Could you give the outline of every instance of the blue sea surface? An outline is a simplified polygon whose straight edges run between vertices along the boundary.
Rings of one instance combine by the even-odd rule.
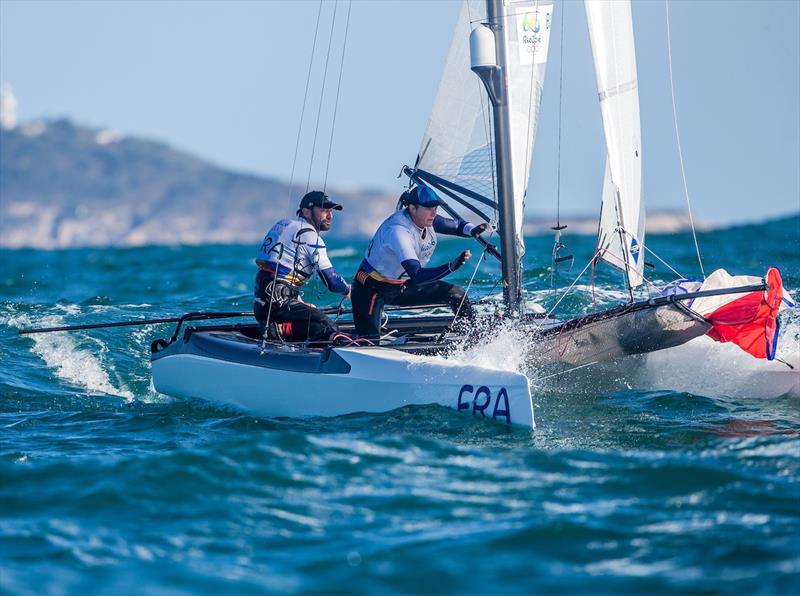
[[[741,370],[715,361],[668,360],[658,372],[681,388],[636,385],[623,369],[571,375],[532,385],[537,429],[518,429],[436,406],[410,407],[382,414],[358,413],[337,418],[265,419],[201,402],[174,399],[154,392],[150,376],[149,343],[172,333],[171,325],[18,336],[18,328],[177,316],[189,311],[250,310],[255,245],[0,251],[0,592],[5,594],[128,593],[181,594],[216,593],[491,594],[496,593],[800,593],[800,397],[789,395],[765,397],[750,393]],[[762,276],[770,264],[780,266],[787,289],[800,290],[800,219],[799,215],[777,222],[699,234],[707,268]],[[550,263],[552,237],[529,238],[524,275],[527,300],[547,308],[558,300]],[[624,302],[617,272],[600,267],[593,299],[587,276],[555,313],[563,317]],[[648,237],[648,246],[685,276],[699,275],[690,234]],[[330,239],[331,259],[347,277],[355,272],[366,242]],[[555,286],[567,287],[592,254],[593,238],[565,236],[576,267],[557,272]],[[790,361],[800,349],[800,315],[790,309],[782,313],[779,355]],[[498,295],[498,266],[486,260],[475,275],[473,296]],[[442,242],[433,261],[443,262],[471,245],[459,240]],[[316,284],[305,297],[319,304],[339,304]],[[454,276],[466,285],[474,271],[475,258]],[[673,278],[661,265],[651,275],[658,284]],[[647,361],[637,360],[637,374],[647,370]]]

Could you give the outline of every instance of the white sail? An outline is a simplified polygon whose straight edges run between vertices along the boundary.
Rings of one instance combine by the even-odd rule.
[[[469,36],[472,28],[486,21],[486,0],[467,0],[462,7],[428,125],[421,144],[417,167],[448,180],[491,199],[495,198],[494,150],[491,105],[483,85],[470,68]],[[507,59],[507,77],[511,126],[511,151],[513,174],[513,207],[515,218],[515,231],[521,254],[525,251],[522,236],[523,210],[529,175],[552,22],[552,1],[508,0],[505,4],[503,28]],[[496,221],[496,212],[478,204],[490,221]],[[470,213],[464,215],[475,222],[476,216]]]
[[[470,69],[469,38],[472,20],[478,22],[486,19],[486,7],[483,1],[465,1],[461,9],[437,93],[420,149],[417,162],[418,167],[490,198],[494,195],[492,180],[493,146],[490,128],[491,117],[489,103],[482,85]]]
[[[626,272],[629,285],[632,289],[643,283],[645,220],[645,213],[642,197],[641,139],[637,74],[630,0],[584,0],[596,73],[597,84],[607,148],[607,158],[597,246],[598,255],[608,263]]]
[[[534,143],[545,73],[552,22],[553,2],[535,2],[508,2],[505,26],[506,36],[510,119],[512,166],[514,185],[514,203],[516,234],[520,248],[520,255],[524,254],[524,247],[522,230],[524,204],[526,196]]]

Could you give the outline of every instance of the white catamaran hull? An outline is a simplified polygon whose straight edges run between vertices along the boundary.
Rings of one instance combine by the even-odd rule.
[[[437,358],[414,355],[387,348],[333,348],[329,350],[307,350],[292,354],[260,351],[256,342],[234,337],[235,333],[195,333],[186,340],[179,340],[153,357],[152,367],[154,386],[159,392],[182,398],[198,398],[235,407],[257,415],[275,417],[336,416],[359,412],[386,412],[408,405],[439,404],[473,416],[485,417],[502,423],[534,428],[534,420],[528,379],[521,373],[491,369]],[[225,343],[235,347],[229,351]]]

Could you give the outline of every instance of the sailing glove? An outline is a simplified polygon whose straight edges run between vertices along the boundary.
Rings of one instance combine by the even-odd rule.
[[[452,261],[449,265],[451,272],[455,271],[462,267],[470,257],[472,253],[468,250],[462,252],[459,256]]]
[[[477,238],[481,236],[485,232],[488,227],[488,223],[482,223],[473,227],[469,232],[471,236]]]

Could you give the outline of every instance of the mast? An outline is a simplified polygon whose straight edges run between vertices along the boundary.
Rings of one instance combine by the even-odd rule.
[[[501,243],[501,265],[504,301],[509,315],[515,316],[521,312],[520,256],[515,236],[514,191],[510,134],[511,128],[508,96],[508,76],[504,24],[503,0],[487,0],[488,23],[479,26],[472,32],[470,41],[472,69],[480,78],[486,87],[492,106],[493,113],[499,230]]]

